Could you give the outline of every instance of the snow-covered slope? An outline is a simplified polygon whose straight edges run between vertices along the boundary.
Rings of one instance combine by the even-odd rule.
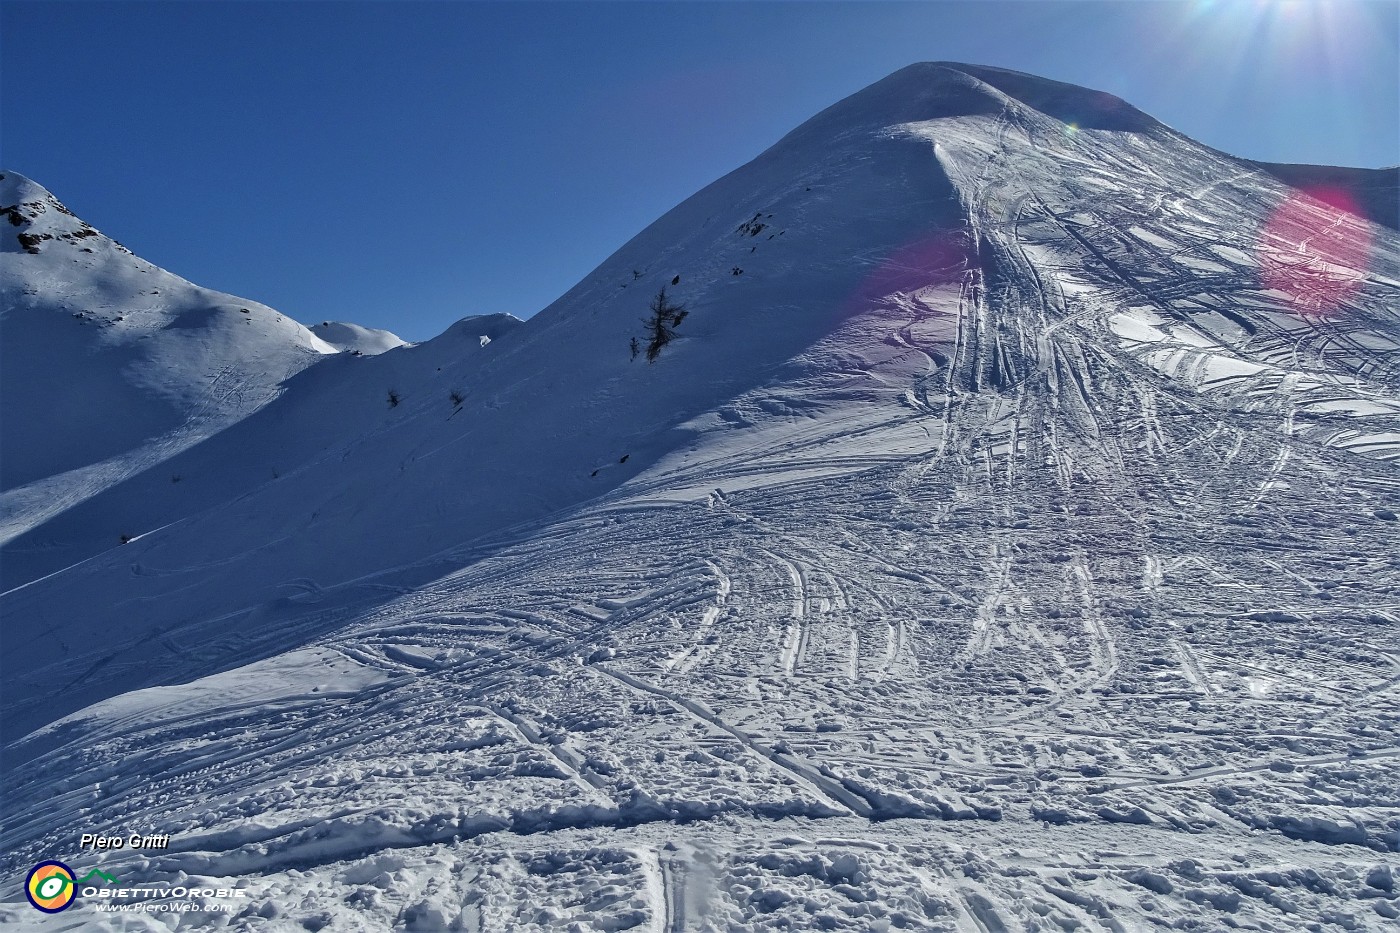
[[[375,355],[397,347],[404,346],[408,343],[387,330],[370,328],[348,323],[325,321],[310,328],[315,335],[336,349],[347,352],[357,352],[364,355]]]
[[[1111,96],[998,69],[940,63],[911,66],[834,106],[662,217],[548,309],[501,334],[470,321],[419,347],[329,361],[299,376],[307,385],[239,424],[238,447],[264,459],[290,444],[299,465],[172,525],[149,486],[117,491],[88,525],[141,537],[3,595],[7,878],[48,856],[133,879],[240,887],[239,921],[271,929],[1072,929],[1378,927],[1394,919],[1399,700],[1400,479],[1400,236],[1187,138]],[[172,834],[165,852],[75,852],[72,827],[90,824]],[[653,365],[630,348],[660,287],[689,311]],[[91,899],[47,924],[70,930],[102,921]],[[336,418],[312,457],[293,436]],[[314,397],[319,407],[277,420],[274,406]]]
[[[256,412],[193,445],[90,496],[10,542],[0,574],[5,590],[17,587],[122,546],[122,538],[133,538],[147,529],[170,526],[249,496],[264,486],[295,484],[309,471],[323,476],[358,448],[377,445],[398,427],[402,413],[390,399],[427,405],[443,418],[460,417],[463,406],[476,404],[444,370],[455,373],[479,362],[484,347],[511,332],[521,321],[505,314],[467,317],[433,340],[371,357],[343,352],[285,381],[282,393]],[[255,519],[248,530],[257,534],[262,522]]]
[[[335,350],[298,323],[260,304],[199,287],[142,260],[76,217],[46,189],[16,172],[0,172],[0,392],[5,400],[0,438],[0,488],[3,492],[2,540],[183,449],[260,407],[276,395],[281,381]]]

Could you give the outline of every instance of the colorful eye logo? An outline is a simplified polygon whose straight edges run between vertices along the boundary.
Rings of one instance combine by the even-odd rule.
[[[57,913],[69,907],[74,901],[76,894],[74,874],[66,864],[58,861],[46,861],[38,864],[30,871],[26,879],[25,892],[28,900],[36,909],[48,913]]]

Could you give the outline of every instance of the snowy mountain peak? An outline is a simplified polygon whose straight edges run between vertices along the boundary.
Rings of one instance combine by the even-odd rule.
[[[0,172],[0,252],[25,252],[38,255],[47,245],[71,245],[91,254],[96,247],[114,246],[124,252],[125,248],[104,237],[94,228],[77,217],[45,187],[16,172]]]
[[[5,430],[0,435],[0,488],[3,492],[0,540],[184,449],[262,406],[279,393],[283,380],[336,350],[299,323],[262,304],[201,287],[145,261],[76,216],[45,187],[19,173],[0,170],[0,387],[3,391]],[[25,558],[10,557],[10,569]]]
[[[1158,121],[1112,94],[1004,68],[944,62],[926,66],[910,66],[916,70],[926,67],[941,68],[968,76],[1020,104],[1067,125],[1088,129],[1134,132],[1147,132],[1163,127]]]
[[[1052,121],[1077,128],[1150,133],[1164,125],[1111,94],[1006,69],[951,62],[927,62],[908,65],[821,112],[785,137],[784,142],[809,140],[816,136],[839,137],[855,130],[886,127],[951,117],[993,116],[1005,121]]]
[[[0,204],[51,202],[57,203],[57,199],[44,186],[22,174],[11,170],[0,171]]]

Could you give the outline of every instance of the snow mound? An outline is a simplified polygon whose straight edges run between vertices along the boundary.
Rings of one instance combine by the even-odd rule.
[[[476,341],[480,345],[484,345],[509,333],[524,322],[509,313],[496,313],[498,314],[478,315],[465,317],[452,324],[438,339],[446,343],[453,343],[459,341]]]
[[[343,352],[352,352],[364,355],[375,355],[410,344],[391,332],[386,330],[365,327],[350,323],[325,321],[310,328],[313,333],[328,344]]]

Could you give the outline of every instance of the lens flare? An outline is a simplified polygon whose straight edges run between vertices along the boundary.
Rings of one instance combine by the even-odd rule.
[[[888,254],[863,282],[856,296],[858,301],[864,303],[874,302],[896,293],[909,293],[921,289],[962,281],[966,271],[977,262],[964,232],[941,231],[907,243]]]
[[[1260,233],[1256,253],[1259,261],[1261,285],[1285,295],[1296,312],[1317,318],[1335,315],[1354,294],[1369,266],[1373,237],[1369,225],[1358,217],[1356,201],[1345,189],[1334,187],[1313,187],[1291,193],[1269,216]]]

